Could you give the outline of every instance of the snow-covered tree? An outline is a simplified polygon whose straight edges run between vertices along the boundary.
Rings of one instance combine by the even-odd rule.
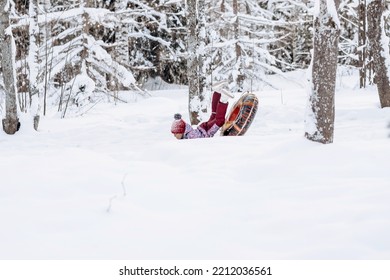
[[[309,100],[306,114],[305,137],[310,140],[322,143],[332,143],[333,139],[335,112],[334,104],[337,63],[339,31],[340,22],[338,18],[337,9],[339,5],[339,1],[329,0],[319,0],[315,8],[314,33],[314,49],[312,63],[312,70]]]
[[[349,65],[358,66],[358,49],[363,51],[365,47],[364,44],[358,46],[358,35],[359,27],[363,27],[364,25],[362,21],[360,21],[359,4],[359,0],[341,0],[339,10],[340,27],[339,50],[339,63],[345,65]]]
[[[269,49],[270,53],[275,57],[277,68],[283,71],[287,71],[299,68],[307,68],[311,60],[310,51],[312,48],[312,35],[313,37],[312,26],[313,19],[312,10],[313,2],[309,0],[303,0],[299,1],[291,0],[273,0],[264,2],[268,2],[266,8],[272,14],[272,18],[276,23],[272,28],[278,39],[271,43]]]
[[[251,80],[267,82],[266,74],[273,73],[282,73],[276,66],[277,61],[275,56],[271,54],[269,49],[271,44],[276,42],[282,35],[274,30],[276,26],[286,25],[286,23],[273,20],[273,14],[261,5],[265,1],[231,0],[224,0],[216,3],[211,1],[208,21],[209,29],[207,51],[208,63],[210,71],[210,77],[207,84],[211,84],[215,81],[225,80],[229,82],[229,87],[231,91],[241,91],[250,90]]]
[[[369,45],[373,60],[375,75],[374,81],[377,86],[381,107],[390,107],[390,64],[389,39],[385,33],[385,23],[384,18],[385,4],[386,0],[367,0],[367,16],[368,30],[367,34],[369,41]]]
[[[28,54],[29,80],[29,102],[28,106],[32,112],[33,118],[33,126],[37,131],[41,112],[41,97],[42,95],[41,90],[38,86],[42,85],[38,83],[39,75],[39,47],[37,43],[40,34],[39,30],[38,21],[38,0],[31,0],[29,4],[29,47]]]
[[[61,9],[61,5],[52,7],[52,11],[45,16],[45,24],[52,26],[51,37],[47,39],[45,49],[50,50],[45,54],[49,56],[47,64],[50,65],[49,71],[50,75],[49,84],[57,89],[58,94],[51,96],[58,105],[58,109],[64,116],[69,106],[73,105],[81,108],[85,105],[101,99],[105,94],[109,94],[112,89],[122,89],[131,88],[135,84],[135,80],[130,70],[117,61],[123,59],[114,52],[116,46],[115,33],[118,20],[115,13],[108,9],[102,9],[96,10],[94,1],[81,1],[76,2],[70,1],[68,10],[55,11]]]
[[[40,0],[38,4],[40,13],[38,24],[36,26],[34,11],[35,1],[15,1],[12,6],[13,32],[16,39],[16,53],[17,85],[19,92],[19,106],[22,111],[30,110],[30,106],[38,103],[32,99],[41,92],[43,96],[43,114],[46,113],[47,105],[55,104],[64,116],[64,110],[70,106],[82,107],[89,103],[116,95],[110,92],[122,89],[141,90],[136,85],[136,77],[141,83],[152,76],[160,76],[170,82],[186,83],[187,79],[184,56],[185,48],[185,19],[183,5],[180,1],[170,1],[159,4],[162,1],[132,0],[121,1],[85,0]]]
[[[360,88],[366,87],[367,77],[368,50],[367,49],[367,26],[366,0],[359,0],[358,9],[358,41],[357,46],[359,74],[359,82]]]
[[[15,44],[11,26],[9,14],[11,9],[9,0],[0,0],[0,44],[2,61],[1,62],[5,94],[5,117],[2,122],[4,131],[8,134],[14,134],[19,129],[19,125],[17,105],[17,101],[15,61]]]
[[[128,2],[126,18],[129,23],[129,31],[130,67],[136,79],[141,85],[149,79],[158,76],[167,82],[183,83],[187,83],[186,52],[186,41],[187,31],[185,26],[187,20],[184,1],[159,1],[133,0]]]

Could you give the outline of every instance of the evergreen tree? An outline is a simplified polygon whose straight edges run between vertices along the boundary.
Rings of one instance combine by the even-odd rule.
[[[129,28],[129,47],[130,51],[129,60],[130,67],[137,81],[141,84],[145,83],[149,78],[160,77],[167,82],[172,83],[174,82],[179,84],[187,82],[187,74],[185,54],[186,52],[186,26],[185,5],[177,1],[151,1],[134,1],[128,1],[126,16]]]
[[[343,65],[358,66],[358,49],[365,49],[364,42],[361,46],[358,41],[359,21],[359,13],[358,9],[359,5],[358,0],[345,0],[341,1],[339,11],[340,27],[339,50],[339,63]]]
[[[273,29],[279,38],[270,44],[269,48],[272,55],[275,56],[278,69],[285,71],[293,70],[297,68],[307,68],[311,60],[310,51],[312,48],[312,28],[313,16],[311,13],[313,2],[306,0],[302,1],[286,0],[282,0],[278,1],[268,1],[267,10],[272,13],[272,18],[280,24],[274,25]]]
[[[276,41],[276,35],[273,29],[281,24],[272,19],[272,14],[257,3],[253,1],[241,0],[224,0],[212,5],[208,21],[211,28],[209,28],[209,43],[207,47],[209,68],[211,73],[208,84],[212,84],[215,81],[228,80],[230,91],[242,91],[250,89],[251,80],[267,82],[265,75],[269,73],[280,73],[276,66],[276,60],[274,56],[270,54],[268,48],[270,44]]]

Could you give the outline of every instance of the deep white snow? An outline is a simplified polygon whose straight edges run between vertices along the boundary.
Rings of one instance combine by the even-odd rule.
[[[12,137],[0,132],[0,259],[390,259],[390,140],[389,135],[390,109],[380,109],[378,96],[374,87],[363,90],[357,88],[357,76],[338,75],[336,102],[336,118],[334,144],[324,145],[308,141],[303,136],[306,95],[304,71],[290,74],[291,80],[270,77],[273,83],[281,86],[281,90],[265,88],[257,92],[260,102],[259,111],[253,124],[245,137],[215,137],[210,139],[176,140],[169,132],[174,113],[179,112],[188,120],[186,90],[164,88],[151,92],[151,98],[139,97],[137,101],[124,104],[99,104],[81,117],[61,119],[54,113],[42,119],[38,133],[26,124],[24,116],[21,131]],[[124,99],[130,93],[122,93]]]

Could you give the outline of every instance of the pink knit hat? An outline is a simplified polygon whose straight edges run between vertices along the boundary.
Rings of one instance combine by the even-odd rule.
[[[174,116],[174,120],[171,127],[171,132],[174,134],[184,134],[185,130],[186,124],[181,118],[181,115],[179,114],[175,114]]]

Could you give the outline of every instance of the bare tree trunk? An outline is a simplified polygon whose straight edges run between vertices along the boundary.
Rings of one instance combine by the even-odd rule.
[[[311,89],[306,118],[305,137],[310,140],[326,144],[333,142],[335,111],[334,105],[335,87],[337,65],[338,43],[339,35],[338,20],[336,12],[339,5],[339,1],[320,0],[319,4],[319,13],[314,22],[314,51],[312,61],[312,74]]]
[[[359,66],[359,72],[360,88],[365,88],[366,86],[367,75],[366,68],[366,52],[367,48],[366,43],[366,0],[360,0],[359,3],[358,9],[359,21],[358,44],[359,50],[358,48]]]
[[[2,64],[3,76],[6,94],[5,96],[6,102],[5,107],[6,111],[6,115],[2,122],[3,124],[3,130],[8,134],[14,134],[18,130],[20,125],[17,114],[16,84],[15,60],[15,56],[14,52],[15,48],[15,43],[10,26],[9,17],[10,6],[9,8],[9,1],[5,0],[0,0],[0,46],[2,54]]]
[[[198,0],[198,45],[199,47],[197,51],[199,70],[198,77],[199,75],[199,96],[202,101],[201,112],[207,112],[207,106],[205,106],[205,100],[206,78],[207,72],[205,62],[205,57],[206,53],[205,52],[207,36],[206,27],[206,5],[205,0]]]
[[[187,5],[188,14],[188,43],[188,53],[187,68],[188,74],[189,96],[189,108],[190,120],[191,124],[195,124],[199,123],[199,113],[197,109],[193,105],[198,97],[199,84],[197,77],[197,65],[196,48],[197,40],[196,36],[197,28],[197,9],[196,0],[187,0],[188,6]]]
[[[236,62],[238,73],[235,81],[236,83],[236,88],[239,92],[243,91],[243,83],[245,79],[245,75],[243,73],[243,67],[244,67],[242,59],[243,59],[241,45],[240,47],[239,40],[240,36],[239,23],[239,16],[238,18],[239,10],[239,5],[238,0],[233,0],[233,12],[236,18],[234,23],[233,24],[234,34],[235,44],[235,48]]]
[[[38,20],[38,0],[31,0],[29,6],[29,11],[30,21],[29,32],[30,38],[28,59],[29,67],[29,85],[30,109],[34,115],[33,120],[33,125],[35,130],[37,130],[39,125],[41,106],[41,96],[38,84],[39,64],[38,57],[39,59],[39,49],[37,43],[37,39],[39,35]]]
[[[50,11],[52,9],[51,0],[41,0],[41,7],[43,8],[43,12],[45,15],[45,20],[43,37],[43,41],[45,45],[44,50],[44,58],[45,62],[44,69],[44,75],[43,80],[44,78],[43,99],[43,113],[44,117],[46,115],[47,105],[48,83],[50,79],[51,66],[51,62],[49,66],[49,56],[53,49],[50,51],[48,48],[48,42],[51,37],[51,25],[47,19],[47,15]]]
[[[390,73],[389,66],[389,61],[386,61],[386,58],[389,57],[389,49],[388,42],[389,41],[385,42],[385,35],[383,13],[385,9],[385,0],[373,0],[368,4],[367,9],[368,35],[370,49],[372,53],[374,66],[375,76],[374,81],[377,85],[380,102],[382,108],[386,107],[390,107],[390,84],[389,77]]]
[[[188,55],[187,66],[189,90],[189,115],[191,124],[197,124],[201,121],[200,112],[207,112],[207,106],[205,106],[205,95],[204,91],[205,87],[205,74],[206,72],[203,66],[203,58],[204,54],[203,51],[205,43],[204,41],[206,37],[204,22],[205,4],[204,0],[187,0],[188,20]]]

